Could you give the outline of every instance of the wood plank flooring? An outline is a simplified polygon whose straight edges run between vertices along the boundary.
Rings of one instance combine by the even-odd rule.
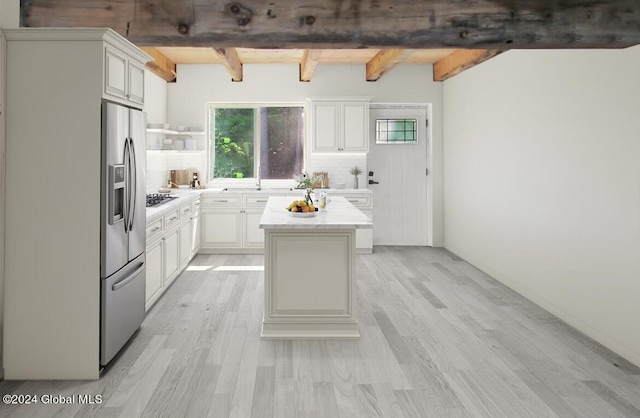
[[[193,270],[184,272],[148,314],[139,332],[99,381],[0,381],[0,393],[31,395],[102,395],[101,404],[0,405],[0,417],[443,417],[640,417],[640,369],[573,329],[446,250],[420,247],[376,247],[374,254],[357,257],[357,279],[360,340],[260,340],[259,335],[263,305],[263,272],[242,267],[263,265],[262,255],[199,255],[192,261]],[[308,268],[322,268],[311,261]]]

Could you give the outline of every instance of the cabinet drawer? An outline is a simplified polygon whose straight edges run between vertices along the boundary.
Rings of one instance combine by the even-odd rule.
[[[258,195],[252,194],[250,195],[244,195],[244,208],[252,207],[259,208],[265,208],[269,195],[265,194],[266,195]]]
[[[201,203],[199,198],[191,202],[191,204],[193,215],[197,215],[200,211],[200,207]]]
[[[187,203],[180,206],[180,218],[181,220],[188,219],[192,216],[192,211],[193,211],[191,203]]]
[[[368,208],[372,207],[372,205],[371,196],[366,195],[362,195],[356,194],[358,195],[341,195],[348,201],[355,206],[359,208]]]
[[[164,215],[164,224],[165,230],[168,230],[179,223],[179,210],[174,210]]]
[[[146,226],[146,238],[147,242],[150,242],[157,238],[161,236],[163,231],[162,225],[163,219],[159,218]]]
[[[241,195],[223,194],[218,194],[220,195],[204,196],[201,198],[203,207],[228,208],[241,208]]]

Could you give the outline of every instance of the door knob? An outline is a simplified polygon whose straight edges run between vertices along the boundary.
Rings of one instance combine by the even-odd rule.
[[[369,184],[379,184],[379,182],[375,181],[370,179],[368,183]]]

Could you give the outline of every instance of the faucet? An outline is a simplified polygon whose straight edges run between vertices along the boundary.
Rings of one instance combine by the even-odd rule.
[[[261,190],[261,184],[260,169],[260,165],[258,165],[257,172],[256,186],[258,190]]]

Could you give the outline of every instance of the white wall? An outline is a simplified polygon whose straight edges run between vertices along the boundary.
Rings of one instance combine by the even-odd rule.
[[[640,46],[625,50],[521,51],[508,52],[446,81],[444,86],[445,244],[447,248],[636,364],[640,363]]]
[[[18,28],[20,19],[20,0],[0,0],[0,28],[8,29],[9,28]]]
[[[145,68],[145,102],[144,109],[148,124],[164,124],[167,120],[167,82]],[[157,193],[159,188],[165,186],[168,177],[167,175],[170,166],[168,157],[158,152],[149,152],[147,155],[147,169],[146,194]],[[147,134],[147,143],[161,143],[163,138],[159,135],[155,134]]]
[[[4,219],[5,197],[5,126],[4,119],[5,111],[4,107],[5,99],[5,62],[4,58],[5,50],[5,40],[3,35],[0,38],[0,138],[0,379],[4,378],[3,357],[3,350],[4,296]],[[15,28],[19,26],[20,4],[20,0],[0,0],[0,29]]]
[[[167,83],[162,79],[150,71],[145,68],[145,79],[144,83],[145,99],[144,112],[146,113],[147,123],[154,124],[161,124],[166,123],[167,117]]]
[[[419,64],[399,65],[387,73],[377,82],[366,82],[365,65],[343,64],[319,64],[310,82],[299,82],[299,69],[297,64],[245,64],[243,82],[232,82],[228,73],[222,65],[178,65],[177,83],[168,84],[168,123],[205,129],[206,102],[303,102],[310,97],[343,96],[372,96],[372,102],[391,103],[433,103],[433,153],[434,165],[431,169],[434,181],[434,243],[443,243],[442,221],[442,168],[441,164],[442,140],[442,84],[432,82],[432,66]],[[343,182],[350,188],[353,180],[347,168],[357,165],[362,168],[366,166],[366,155],[348,156],[344,155],[316,156],[308,157],[307,171],[329,171],[330,183]]]

